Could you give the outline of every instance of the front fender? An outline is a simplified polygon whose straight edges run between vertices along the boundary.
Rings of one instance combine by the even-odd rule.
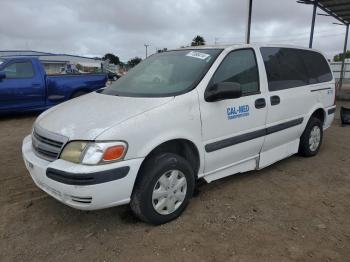
[[[145,112],[134,117],[107,130],[97,137],[96,140],[122,140],[128,142],[128,151],[124,159],[142,158],[146,157],[153,149],[165,142],[177,139],[183,139],[191,141],[197,147],[200,157],[201,166],[200,171],[203,169],[204,151],[202,143],[200,114],[196,91],[176,97],[170,102],[161,106]]]

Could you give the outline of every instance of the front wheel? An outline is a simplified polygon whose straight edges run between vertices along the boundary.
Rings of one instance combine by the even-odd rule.
[[[146,222],[157,225],[168,222],[178,217],[185,209],[193,193],[195,184],[194,174],[193,170],[188,161],[178,155],[170,153],[165,153],[154,157],[147,160],[141,171],[140,176],[137,180],[135,186],[131,199],[131,207],[136,216]]]
[[[313,156],[317,154],[322,143],[323,135],[323,128],[322,123],[319,118],[312,117],[309,121],[300,139],[299,152],[300,155],[304,156],[309,157]]]

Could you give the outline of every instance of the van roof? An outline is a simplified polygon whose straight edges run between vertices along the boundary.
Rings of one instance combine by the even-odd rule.
[[[256,43],[252,44],[240,44],[220,45],[213,45],[193,46],[189,46],[173,50],[182,50],[191,49],[191,50],[196,49],[200,50],[203,49],[215,49],[240,48],[255,47],[253,48],[268,47],[272,47],[291,48],[298,49],[309,50],[318,51],[316,52],[322,53],[322,52],[316,49],[312,49],[304,46],[291,45],[279,44],[263,44]]]

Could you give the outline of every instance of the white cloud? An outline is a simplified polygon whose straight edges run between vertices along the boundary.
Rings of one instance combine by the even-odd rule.
[[[213,44],[215,40],[219,43],[239,43],[244,41],[247,9],[247,1],[237,0],[223,0],[219,1],[203,0],[131,0],[125,1],[107,0],[103,1],[89,0],[62,1],[26,0],[0,0],[1,11],[0,16],[0,50],[9,49],[28,49],[58,53],[65,53],[81,55],[101,56],[108,52],[112,52],[119,56],[124,61],[135,56],[143,57],[145,52],[144,43],[151,44],[149,52],[155,52],[156,48],[176,48],[183,45],[188,45],[193,37],[198,34],[203,35],[209,44]],[[312,7],[298,4],[293,0],[258,0],[254,1],[251,38],[252,42],[273,42],[293,44],[307,46],[311,21]],[[318,16],[316,22],[314,46],[330,56],[341,51],[345,32],[345,28],[333,25],[336,20],[332,18]]]

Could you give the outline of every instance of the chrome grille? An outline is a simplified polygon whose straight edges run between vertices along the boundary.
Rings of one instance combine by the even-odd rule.
[[[68,138],[48,131],[37,126],[36,126],[33,131],[32,136],[32,145],[35,152],[38,156],[44,159],[49,161],[53,161],[58,158],[61,151],[64,145],[68,140]]]

